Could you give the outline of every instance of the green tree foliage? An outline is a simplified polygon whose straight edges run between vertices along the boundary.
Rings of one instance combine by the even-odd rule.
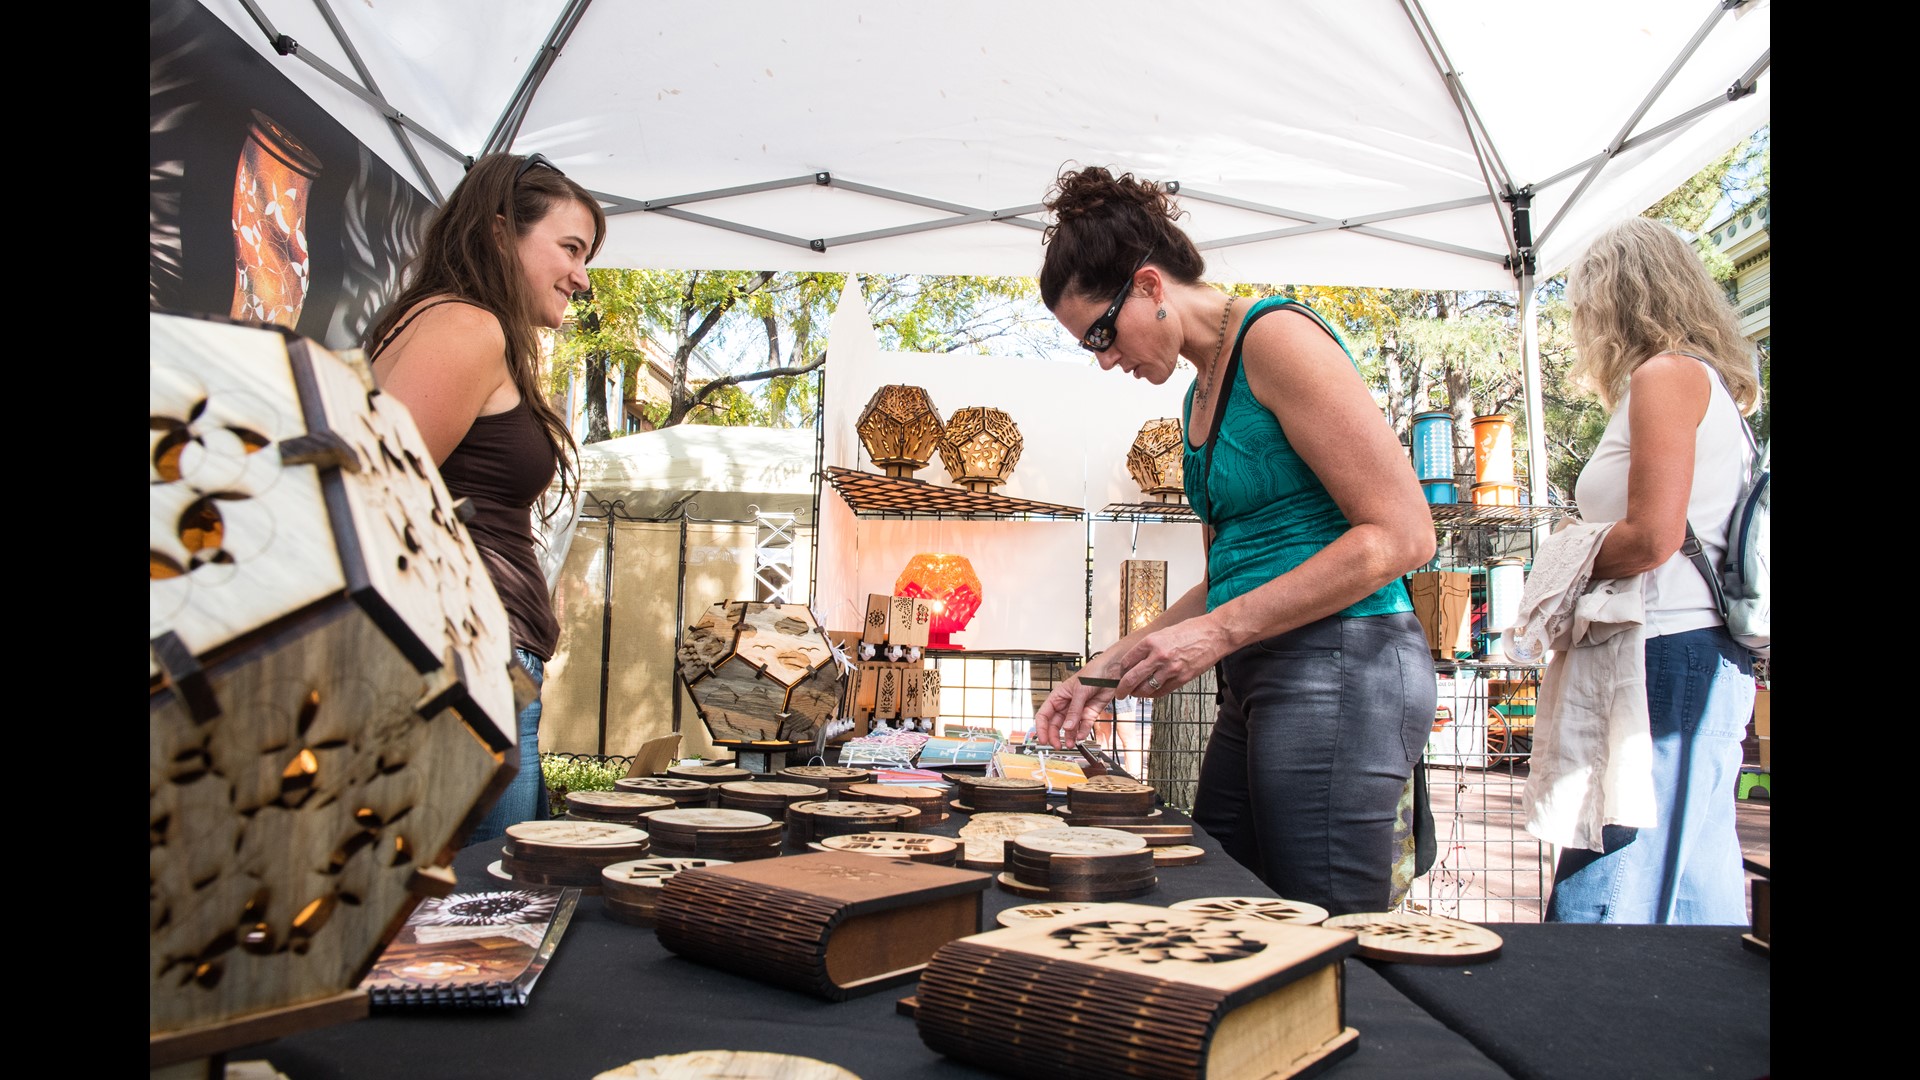
[[[804,426],[812,424],[819,407],[816,373],[827,360],[825,328],[845,284],[844,274],[758,271],[663,271],[592,269],[593,298],[576,304],[574,329],[555,348],[554,379],[558,390],[571,377],[582,376],[587,387],[588,443],[610,435],[604,389],[607,373],[618,370],[623,391],[655,427],[687,423],[724,425]],[[929,353],[1039,350],[1051,323],[1035,313],[1036,287],[1032,279],[863,275],[861,282],[880,344],[885,349]],[[651,364],[669,388],[663,400],[649,400],[642,392],[641,370]]]

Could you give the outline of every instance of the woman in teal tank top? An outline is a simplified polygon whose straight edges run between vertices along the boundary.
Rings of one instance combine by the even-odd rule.
[[[1085,737],[1114,697],[1163,697],[1212,667],[1218,675],[1220,712],[1203,761],[1193,818],[1280,895],[1343,912],[1382,910],[1391,902],[1397,808],[1430,730],[1437,693],[1431,656],[1401,579],[1431,559],[1436,545],[1429,512],[1409,460],[1336,334],[1306,307],[1280,298],[1250,303],[1203,284],[1204,260],[1175,221],[1181,213],[1160,185],[1092,167],[1063,174],[1046,202],[1055,215],[1039,280],[1043,302],[1104,368],[1163,384],[1183,357],[1198,369],[1186,407],[1186,490],[1205,529],[1208,573],[1157,619],[1090,659],[1084,672],[1118,680],[1117,688],[1087,687],[1077,676],[1057,685],[1035,716],[1041,741],[1067,747]]]

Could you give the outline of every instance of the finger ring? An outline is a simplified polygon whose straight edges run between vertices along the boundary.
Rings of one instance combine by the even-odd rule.
[[[1160,680],[1156,677],[1150,677],[1148,681],[1148,686],[1152,689],[1157,690],[1161,688],[1162,684]]]

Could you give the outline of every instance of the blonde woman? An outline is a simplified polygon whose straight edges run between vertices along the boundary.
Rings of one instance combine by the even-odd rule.
[[[1742,862],[1734,815],[1742,737],[1754,703],[1750,656],[1728,633],[1703,576],[1682,550],[1689,524],[1715,566],[1727,546],[1729,522],[1751,454],[1741,418],[1759,408],[1760,390],[1751,347],[1739,331],[1737,315],[1694,251],[1666,225],[1635,217],[1603,231],[1570,270],[1567,294],[1577,355],[1573,376],[1612,413],[1604,434],[1577,481],[1575,496],[1585,522],[1615,522],[1598,550],[1593,579],[1645,576],[1645,668],[1659,825],[1639,830],[1607,825],[1601,851],[1563,848],[1546,914],[1548,922],[1744,924],[1747,920]]]

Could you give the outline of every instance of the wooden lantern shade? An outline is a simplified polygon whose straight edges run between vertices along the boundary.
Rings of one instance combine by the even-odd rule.
[[[1127,462],[1129,472],[1145,493],[1165,502],[1184,502],[1184,482],[1183,459],[1185,440],[1180,420],[1176,418],[1162,418],[1149,421],[1142,426],[1128,453]]]
[[[893,595],[914,598],[925,597],[934,601],[936,610],[929,631],[928,648],[959,648],[950,642],[951,634],[963,630],[977,611],[983,599],[982,585],[969,560],[963,556],[945,553],[921,553],[912,558],[897,580]]]
[[[507,613],[407,410],[374,389],[367,368],[279,330],[154,313],[150,319],[150,1066],[168,1066],[366,1014],[358,983],[422,895],[452,891],[448,862],[513,773],[516,700]]]
[[[872,462],[888,476],[907,477],[929,463],[945,426],[927,390],[909,385],[887,385],[879,388],[870,399],[857,422],[856,431]]]
[[[942,462],[955,481],[971,491],[985,493],[1006,482],[1019,458],[1024,440],[1012,418],[1002,410],[981,406],[969,406],[955,411],[937,443]]]
[[[1157,560],[1127,560],[1122,563],[1121,576],[1121,636],[1145,626],[1164,613],[1166,607],[1168,562]]]

